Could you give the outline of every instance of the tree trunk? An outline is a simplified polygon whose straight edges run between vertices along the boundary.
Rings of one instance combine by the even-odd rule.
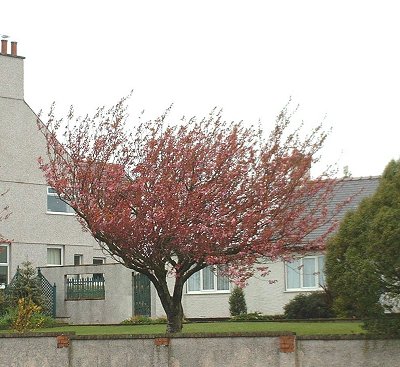
[[[171,310],[165,313],[167,313],[167,328],[166,332],[169,333],[174,333],[181,332],[182,330],[183,324],[182,326],[183,320],[183,311],[182,306],[180,300],[178,304],[173,304]]]
[[[169,291],[166,279],[166,277],[162,278],[162,277],[157,278],[151,275],[148,275],[155,287],[165,312],[167,316],[167,333],[176,333],[182,331],[183,315],[183,308],[181,303],[183,291],[184,282],[180,279],[175,279],[174,291],[172,297]]]

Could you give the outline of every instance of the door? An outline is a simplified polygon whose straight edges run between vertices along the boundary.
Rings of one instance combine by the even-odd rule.
[[[151,304],[150,285],[150,281],[147,276],[142,274],[138,273],[133,275],[133,306],[134,304],[133,314],[136,316],[146,316],[151,317]]]

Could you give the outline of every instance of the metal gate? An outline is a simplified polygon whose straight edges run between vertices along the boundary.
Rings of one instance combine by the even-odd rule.
[[[150,285],[150,281],[147,276],[142,274],[138,273],[133,275],[133,306],[134,304],[133,311],[134,316],[146,316],[151,317],[151,300]]]

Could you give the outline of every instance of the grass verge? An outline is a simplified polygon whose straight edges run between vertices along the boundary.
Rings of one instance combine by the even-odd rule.
[[[355,334],[366,333],[361,327],[362,322],[214,322],[202,323],[192,323],[184,324],[183,333],[210,333],[239,332],[243,333],[248,332],[272,332],[287,331],[294,332],[298,335],[320,335]],[[135,334],[156,334],[165,333],[166,327],[165,323],[155,325],[126,325],[94,326],[64,326],[34,330],[38,332],[74,332],[78,335],[90,335]],[[9,333],[9,330],[2,330],[1,333]]]

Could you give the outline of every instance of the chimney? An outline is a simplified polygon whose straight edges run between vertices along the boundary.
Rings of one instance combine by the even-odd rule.
[[[17,51],[17,42],[11,41],[11,52],[8,54],[8,43],[7,36],[0,34],[1,41],[0,64],[0,97],[23,100],[24,96],[24,57],[18,56]]]
[[[17,55],[17,42],[13,41],[11,43],[11,56],[12,56],[16,57]]]
[[[3,55],[7,55],[7,47],[8,41],[6,39],[2,39],[1,42],[1,54]]]

